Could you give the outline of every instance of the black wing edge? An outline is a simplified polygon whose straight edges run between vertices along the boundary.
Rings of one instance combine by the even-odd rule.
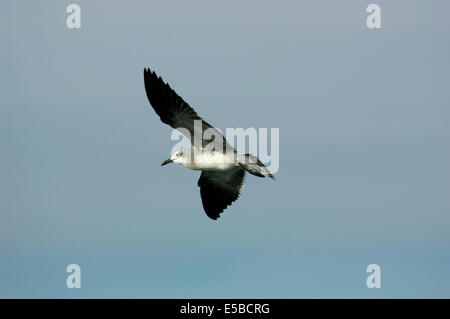
[[[173,122],[174,118],[173,105],[174,99],[181,99],[170,87],[168,84],[164,83],[163,79],[159,76],[153,71],[148,68],[144,68],[144,82],[146,94],[149,101],[151,105],[159,116],[162,122],[171,126],[175,124]]]
[[[222,185],[212,179],[208,174],[203,171],[197,183],[200,188],[200,192],[202,200],[203,207],[207,216],[213,220],[217,220],[222,212],[235,201],[239,198],[241,188],[244,182],[245,174],[245,170],[239,168],[234,171],[229,172],[229,181],[224,181]],[[215,174],[226,174],[226,171]]]

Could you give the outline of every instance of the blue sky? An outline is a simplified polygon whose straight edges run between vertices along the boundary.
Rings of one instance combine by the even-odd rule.
[[[8,1],[1,13],[1,76],[0,141],[2,146],[0,220],[0,297],[86,297],[139,298],[202,297],[333,298],[450,297],[450,196],[450,126],[450,78],[448,1],[381,1],[382,29],[370,31],[365,25],[367,1],[226,1],[219,4],[208,1],[173,2],[135,1],[131,7],[119,1],[80,1],[83,28],[70,31],[66,26],[66,1]],[[197,181],[199,173],[175,165],[160,167],[175,142],[170,140],[171,129],[161,123],[146,99],[142,76],[144,66],[156,70],[202,117],[223,130],[227,127],[275,127],[280,129],[280,168],[275,181],[248,176],[240,199],[227,209],[219,221],[211,221],[203,212]],[[68,289],[65,285],[67,264],[78,263],[82,271],[82,289]],[[365,286],[367,264],[378,263],[382,270],[382,288],[373,290]]]

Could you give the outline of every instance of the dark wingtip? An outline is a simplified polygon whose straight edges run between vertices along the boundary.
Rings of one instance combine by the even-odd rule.
[[[215,221],[216,221],[220,218],[220,214],[223,213],[223,209],[221,212],[207,213],[206,213],[209,218]]]
[[[218,213],[217,215],[205,214],[212,220],[217,221],[218,218],[220,218],[220,216]]]
[[[149,68],[144,68],[144,73],[143,71],[144,75],[150,74],[148,75],[156,75],[154,71],[153,71]]]
[[[143,72],[144,78],[144,79],[148,76],[149,72],[151,75],[151,72],[149,68],[144,68]]]

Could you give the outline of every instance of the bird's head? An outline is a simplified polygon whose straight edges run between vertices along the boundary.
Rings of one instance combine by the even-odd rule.
[[[187,154],[187,150],[183,149],[181,149],[176,152],[168,159],[163,162],[162,162],[161,166],[163,166],[170,163],[178,163],[180,164],[185,162],[185,158]]]

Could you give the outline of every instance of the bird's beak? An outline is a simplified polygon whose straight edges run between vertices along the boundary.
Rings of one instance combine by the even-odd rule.
[[[162,166],[164,166],[165,165],[173,162],[174,161],[170,159],[166,159],[168,160],[163,161],[161,165]]]

